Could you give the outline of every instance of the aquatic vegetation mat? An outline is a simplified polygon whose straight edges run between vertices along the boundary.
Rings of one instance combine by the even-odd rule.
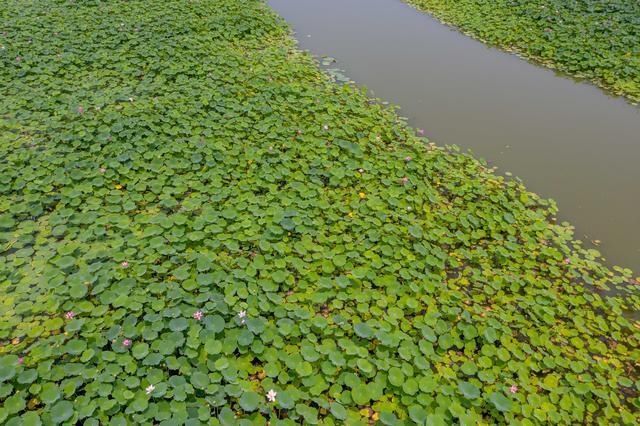
[[[625,96],[634,103],[640,101],[640,2],[625,0],[460,0],[406,0],[410,4],[434,14],[437,18],[458,27],[468,34],[481,40],[521,54],[536,61],[576,77],[587,79],[616,94]]]
[[[631,318],[640,305],[638,287],[627,270],[612,272],[598,263],[596,254],[572,240],[571,227],[554,223],[555,205],[527,192],[520,183],[495,176],[485,165],[453,148],[437,148],[403,123],[394,112],[355,87],[332,83],[311,57],[298,51],[287,26],[260,0],[97,1],[9,0],[0,9],[0,412],[0,424],[221,424],[225,425],[360,424],[594,423],[634,424],[638,411],[639,324]]]

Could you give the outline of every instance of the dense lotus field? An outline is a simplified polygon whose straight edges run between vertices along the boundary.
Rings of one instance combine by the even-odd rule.
[[[635,424],[638,420],[640,329],[632,314],[640,308],[640,288],[628,269],[612,271],[598,263],[598,253],[574,241],[571,226],[554,223],[555,205],[496,175],[479,161],[452,148],[436,147],[404,124],[393,111],[354,87],[334,85],[309,55],[298,51],[287,26],[260,0],[125,1],[4,0],[0,13],[0,421],[9,425],[65,424],[360,425],[536,424],[565,423]]]
[[[632,102],[640,102],[640,2],[635,0],[411,0],[405,0],[410,4],[432,13],[437,17],[460,28],[469,34],[482,40],[518,53],[573,76],[590,80],[616,94],[625,96]]]

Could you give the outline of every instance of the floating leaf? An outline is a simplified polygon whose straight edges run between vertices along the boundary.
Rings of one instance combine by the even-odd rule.
[[[73,414],[73,404],[68,401],[60,401],[51,407],[51,418],[54,423],[58,424],[63,422],[71,418]]]
[[[507,412],[511,410],[513,404],[512,401],[499,392],[494,392],[489,395],[489,399],[496,409],[503,412]]]
[[[257,393],[249,391],[244,393],[238,402],[243,410],[249,412],[256,410],[261,403],[263,403],[261,397]]]
[[[188,326],[188,321],[184,318],[173,318],[169,323],[169,328],[173,331],[181,331],[185,330]]]
[[[373,330],[370,326],[365,323],[358,323],[354,325],[354,330],[356,334],[360,337],[367,339],[369,339],[373,334]]]
[[[340,420],[343,420],[347,418],[347,412],[345,408],[340,404],[336,402],[332,402],[330,405],[330,410],[332,415],[336,418]]]
[[[467,382],[459,382],[458,387],[460,391],[464,396],[466,398],[471,399],[475,399],[479,397],[480,395],[480,391],[478,387],[471,383]]]
[[[402,386],[406,377],[400,368],[392,367],[394,368],[389,369],[388,378],[391,384],[395,386]]]

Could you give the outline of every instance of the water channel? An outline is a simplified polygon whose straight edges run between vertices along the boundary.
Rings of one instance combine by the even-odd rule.
[[[561,219],[576,225],[576,238],[588,242],[595,241],[608,263],[630,268],[640,276],[640,109],[606,93],[591,84],[576,81],[474,40],[397,0],[269,0],[269,4],[293,27],[301,47],[316,55],[333,57],[350,78],[369,89],[373,95],[400,106],[400,114],[408,118],[412,126],[425,129],[425,135],[438,144],[455,144],[498,167],[498,173],[509,172],[522,179],[530,190],[558,202]]]

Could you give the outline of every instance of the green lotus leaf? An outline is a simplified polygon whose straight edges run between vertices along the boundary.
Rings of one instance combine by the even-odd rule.
[[[141,412],[147,409],[148,405],[148,398],[139,397],[130,402],[128,408],[134,412]]]
[[[359,359],[357,362],[357,366],[359,370],[366,374],[368,374],[374,371],[374,368],[373,364],[369,361],[365,359]]]
[[[45,383],[42,387],[39,395],[41,400],[46,404],[52,404],[60,398],[61,394],[59,389],[57,385],[53,383]]]
[[[209,377],[204,373],[197,371],[192,373],[191,378],[191,382],[194,387],[200,389],[204,389],[209,383]]]
[[[265,328],[265,324],[263,319],[259,318],[250,318],[246,320],[247,328],[253,333],[257,335],[258,335],[263,332]]]
[[[263,399],[257,393],[249,391],[244,393],[239,400],[240,407],[247,412],[255,411],[260,405],[264,403]]]
[[[169,321],[169,328],[173,331],[181,331],[185,330],[188,326],[188,321],[184,318],[175,318]]]
[[[278,331],[285,336],[291,334],[294,328],[295,324],[291,319],[285,318],[277,321],[277,323]]]
[[[422,407],[415,405],[411,405],[408,409],[409,418],[413,421],[418,424],[424,424],[427,420],[427,412]]]
[[[40,426],[42,423],[40,416],[35,412],[32,411],[24,413],[21,417],[22,423],[25,426]]]
[[[374,332],[373,330],[368,324],[364,323],[358,323],[354,325],[354,330],[356,334],[360,337],[367,339],[371,338],[372,337]]]
[[[379,416],[380,420],[380,421],[383,425],[390,426],[396,425],[400,423],[399,420],[394,413],[387,411],[382,411]]]
[[[75,265],[76,261],[75,257],[69,256],[63,256],[55,261],[56,265],[62,269],[66,269],[71,267]]]
[[[223,331],[225,327],[225,319],[222,317],[218,315],[213,315],[211,318],[207,317],[207,324],[210,329],[215,333],[219,333]]]
[[[278,405],[284,409],[290,409],[294,408],[295,404],[295,399],[290,391],[282,391],[277,393],[277,401]]]
[[[218,340],[214,337],[213,336],[209,336],[205,342],[204,348],[207,353],[210,354],[214,355],[220,353],[222,349],[222,341]]]
[[[498,338],[498,336],[496,330],[490,327],[485,330],[483,334],[486,340],[490,343],[491,343],[495,342]]]
[[[340,404],[336,402],[332,402],[330,405],[330,411],[333,416],[338,420],[342,420],[346,419],[347,415],[347,412],[343,405]]]
[[[475,399],[479,397],[480,395],[480,389],[476,386],[473,384],[469,382],[459,382],[458,387],[458,388],[465,398],[470,399]]]
[[[25,384],[31,383],[35,381],[37,379],[38,375],[38,374],[37,370],[33,369],[27,369],[20,373],[17,378],[18,383]]]
[[[4,382],[12,378],[16,375],[16,368],[18,364],[18,357],[14,355],[7,355],[0,357],[0,382]]]
[[[388,372],[388,378],[390,383],[395,386],[402,386],[404,382],[405,378],[405,376],[403,372],[400,368],[394,367],[392,367]]]
[[[422,238],[423,234],[422,229],[418,226],[413,225],[408,227],[409,234],[413,237],[417,239]]]
[[[489,401],[494,405],[496,409],[503,412],[507,412],[511,410],[513,404],[512,401],[503,394],[499,392],[494,392],[489,395]]]
[[[453,346],[454,342],[453,337],[449,334],[448,333],[441,335],[438,339],[438,343],[439,347],[445,350],[447,350]]]
[[[352,389],[351,394],[353,401],[358,405],[364,406],[368,404],[371,399],[369,388],[366,384],[358,384]]]
[[[215,368],[218,370],[222,370],[226,369],[229,365],[229,363],[228,359],[224,358],[219,358],[221,359],[216,360],[214,364]]]
[[[86,348],[87,346],[86,342],[82,340],[75,339],[70,341],[65,345],[67,353],[74,355],[78,355],[82,353]]]
[[[149,352],[149,345],[145,343],[137,343],[133,345],[132,351],[132,355],[137,359],[141,359],[147,356]]]
[[[71,418],[74,412],[72,403],[68,401],[60,401],[51,407],[50,413],[52,421],[57,424],[64,422]]]
[[[468,375],[472,375],[476,374],[477,370],[477,367],[475,363],[468,361],[467,361],[463,363],[461,367],[461,371]]]
[[[0,228],[6,228],[4,229],[12,228],[15,224],[16,223],[14,219],[10,215],[6,214],[1,214],[0,217]]]
[[[295,408],[297,412],[301,415],[308,424],[318,424],[318,410],[305,404],[296,404]]]
[[[21,395],[13,395],[9,397],[4,401],[4,407],[8,414],[13,414],[18,413],[26,407],[26,402]]]

